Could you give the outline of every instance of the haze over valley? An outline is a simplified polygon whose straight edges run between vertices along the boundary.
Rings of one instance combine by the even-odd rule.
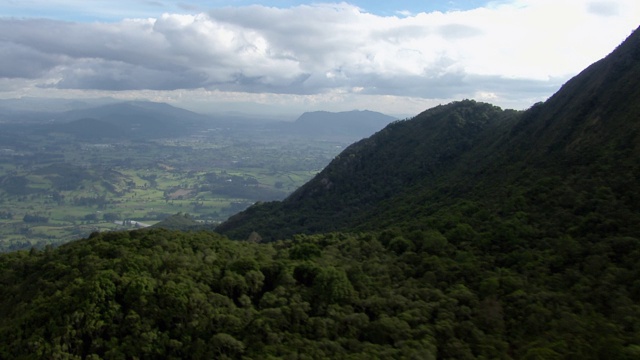
[[[160,103],[144,102],[117,102],[101,99],[102,105],[65,101],[49,102],[59,111],[27,110],[32,100],[7,102],[0,109],[3,132],[0,136],[0,215],[1,249],[7,250],[54,245],[88,235],[92,232],[130,228],[132,223],[153,224],[179,212],[201,222],[218,223],[255,202],[281,199],[308,180],[349,144],[373,133],[395,119],[376,112],[356,111],[340,113],[318,112],[302,114],[296,121],[259,120],[237,115],[217,118],[199,114]]]

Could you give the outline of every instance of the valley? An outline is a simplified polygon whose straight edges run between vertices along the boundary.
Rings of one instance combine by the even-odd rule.
[[[312,139],[293,136],[276,136],[262,127],[248,126],[208,128],[203,124],[189,135],[176,137],[137,139],[88,139],[57,131],[43,131],[42,126],[8,125],[0,138],[0,252],[58,244],[86,236],[92,232],[134,228],[137,222],[153,224],[177,213],[182,213],[201,223],[218,223],[258,201],[280,200],[311,178],[348,144],[344,139]]]

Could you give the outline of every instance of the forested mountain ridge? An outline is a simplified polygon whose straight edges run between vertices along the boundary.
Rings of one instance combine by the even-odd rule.
[[[514,127],[510,136],[510,143],[535,149],[527,157],[528,161],[544,162],[546,157],[553,161],[557,159],[571,163],[588,164],[595,160],[601,150],[629,149],[637,155],[640,144],[635,140],[640,126],[640,104],[634,100],[640,98],[640,88],[637,83],[640,73],[640,32],[636,30],[632,35],[607,57],[591,65],[569,81],[555,94],[543,104],[537,104],[527,112],[523,120]]]
[[[485,134],[517,114],[513,111],[505,111],[492,105],[466,100],[432,108],[409,120],[395,122],[377,133],[350,146],[332,161],[324,170],[282,202],[260,203],[233,217],[215,230],[236,238],[244,238],[252,231],[258,231],[265,240],[273,240],[286,237],[296,233],[323,232],[351,228],[362,222],[362,214],[373,210],[380,201],[397,196],[412,186],[424,181],[434,184],[440,178],[442,173],[451,169],[465,152],[470,151]]]
[[[231,218],[216,229],[233,238],[244,239],[251,231],[257,231],[267,241],[297,233],[318,233],[337,230],[382,228],[428,220],[431,215],[461,201],[473,201],[497,215],[510,211],[515,200],[537,207],[534,213],[545,207],[558,208],[555,204],[538,202],[540,196],[530,189],[538,182],[540,188],[558,187],[557,192],[566,187],[565,206],[578,211],[587,211],[573,200],[582,199],[578,194],[592,192],[604,187],[614,192],[618,200],[635,196],[638,171],[640,107],[635,99],[640,98],[640,33],[636,31],[610,55],[594,64],[569,81],[550,99],[523,112],[505,111],[487,104],[464,101],[430,109],[410,120],[393,123],[378,133],[349,147],[317,176],[283,201],[258,204]],[[623,208],[630,210],[634,207],[627,201]]]

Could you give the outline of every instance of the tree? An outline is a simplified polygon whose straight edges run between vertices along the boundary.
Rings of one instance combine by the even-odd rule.
[[[243,353],[245,349],[245,345],[240,341],[228,334],[224,333],[219,333],[212,336],[210,340],[211,347],[215,354],[219,356],[228,356],[232,358],[237,357]]]
[[[114,222],[120,219],[120,215],[116,213],[104,213],[103,215],[103,219],[108,222]]]
[[[87,214],[82,218],[86,221],[91,222],[95,222],[99,219],[98,218],[97,214],[93,213],[89,214]]]
[[[321,270],[315,278],[313,288],[316,301],[321,305],[326,305],[336,303],[347,303],[351,301],[355,295],[355,291],[344,270],[338,269],[334,267],[329,267]]]
[[[28,223],[48,223],[49,219],[49,218],[42,216],[37,215],[25,214],[23,218],[23,222]]]

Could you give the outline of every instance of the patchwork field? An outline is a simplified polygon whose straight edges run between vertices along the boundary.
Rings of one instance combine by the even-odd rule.
[[[136,227],[139,222],[149,226],[175,213],[187,213],[199,221],[213,223],[220,222],[257,201],[279,200],[310,179],[348,144],[342,142],[299,140],[292,138],[277,139],[252,133],[251,139],[230,137],[226,134],[211,132],[181,139],[95,143],[83,142],[65,135],[19,134],[20,146],[9,147],[0,153],[0,250],[4,251],[57,244],[86,236],[92,232]]]

